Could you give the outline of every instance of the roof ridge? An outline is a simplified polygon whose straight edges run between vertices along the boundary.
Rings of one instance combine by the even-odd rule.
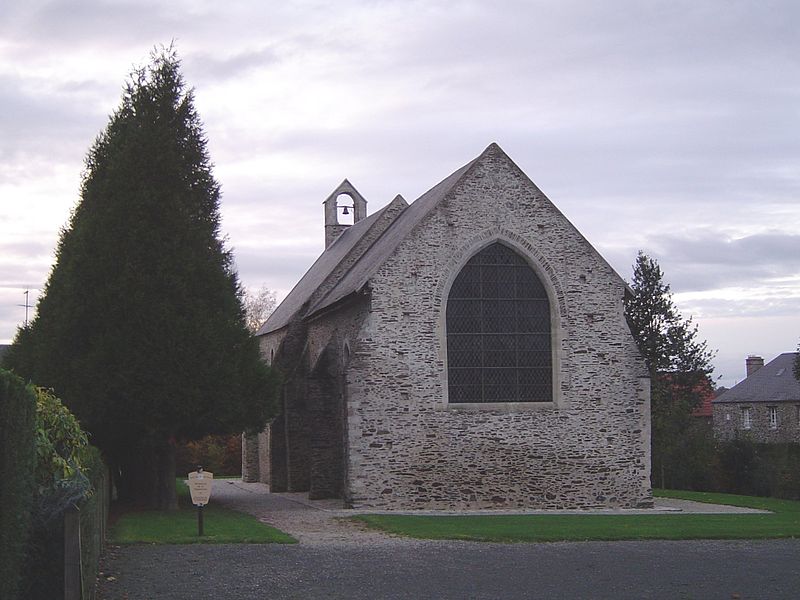
[[[416,199],[401,213],[393,221],[360,257],[334,287],[305,314],[310,315],[337,302],[351,293],[362,289],[369,279],[394,251],[416,228],[433,209],[450,196],[459,183],[467,177],[481,160],[489,154],[498,151],[508,158],[496,143],[491,143],[481,154],[450,174]],[[382,239],[386,245],[368,266],[363,263]],[[401,230],[407,220],[411,220],[405,229]]]
[[[786,352],[780,354],[716,398],[712,402],[721,404],[730,403],[775,402],[797,402],[800,398],[800,382],[795,378],[792,368],[797,352]]]
[[[402,206],[401,210],[391,218],[391,220],[383,230],[366,246],[353,263],[340,274],[337,282],[312,304],[310,308],[306,311],[306,315],[311,315],[320,309],[333,303],[334,302],[326,303],[325,301],[335,288],[369,252],[374,245],[380,240],[385,232],[390,229],[400,215],[408,209],[409,205],[402,195],[397,194],[388,205],[382,208],[380,212],[385,214],[388,213],[390,208],[395,207]],[[381,221],[380,216],[358,241],[363,240],[367,233]],[[340,264],[352,253],[348,253],[339,264]],[[359,245],[356,242],[354,249]],[[332,273],[336,271],[335,267]]]
[[[289,324],[297,314],[303,312],[320,288],[330,281],[330,277],[335,273],[338,266],[349,257],[358,246],[359,240],[369,233],[389,206],[389,203],[376,212],[353,224],[343,231],[332,244],[321,253],[257,332],[257,336],[266,334],[284,327]],[[316,274],[322,279],[317,282],[310,281]],[[347,247],[348,236],[358,236],[349,241],[351,246]],[[337,260],[335,256],[339,250],[343,253]],[[325,265],[326,260],[333,260],[333,264]]]

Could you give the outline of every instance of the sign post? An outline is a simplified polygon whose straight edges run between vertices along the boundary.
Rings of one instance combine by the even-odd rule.
[[[211,492],[213,480],[213,473],[204,470],[200,465],[197,470],[188,474],[188,488],[189,486],[192,501],[198,508],[198,536],[203,536],[203,506],[207,504],[209,500]]]

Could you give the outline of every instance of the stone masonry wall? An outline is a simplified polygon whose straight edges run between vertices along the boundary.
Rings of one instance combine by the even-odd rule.
[[[242,480],[248,482],[258,482],[270,484],[272,472],[270,454],[272,422],[264,430],[258,434],[247,435],[243,434],[242,439]],[[259,344],[261,356],[268,365],[272,366],[275,355],[288,332],[288,327],[259,338]],[[277,486],[285,488],[287,484],[283,483]]]
[[[311,498],[343,497],[346,493],[347,469],[347,447],[348,409],[346,373],[352,364],[353,343],[356,339],[369,312],[369,302],[366,296],[354,298],[321,317],[310,321],[308,329],[308,358],[312,369],[309,379],[309,400],[311,407],[312,430],[310,466],[311,470],[309,494]]]
[[[261,337],[262,357],[274,357],[274,366],[280,370],[285,380],[281,393],[281,414],[276,417],[247,455],[250,462],[257,453],[259,466],[246,472],[257,472],[261,481],[270,484],[272,491],[309,491],[312,498],[343,497],[346,475],[344,363],[349,362],[351,340],[355,340],[369,309],[368,299],[364,296],[345,303],[301,327],[295,325]]]
[[[256,482],[260,481],[259,466],[260,466],[259,453],[259,443],[258,434],[249,434],[242,433],[242,480],[246,482]]]
[[[311,460],[310,448],[290,433],[290,446],[295,447],[293,452],[281,441],[287,437],[287,429],[307,420],[307,415],[298,413],[296,418],[287,418],[287,414],[282,414],[264,430],[260,438],[243,443],[242,458],[245,481],[260,481],[271,485],[275,491],[298,491],[309,482],[308,466]],[[342,320],[352,316],[348,306],[343,311],[333,311],[333,316],[318,322],[314,335],[308,336],[306,330],[295,320],[291,325],[264,335],[259,338],[261,355],[268,364],[273,364],[288,377],[307,376],[309,367],[307,361],[314,365],[318,357],[342,322],[342,331],[353,328]],[[374,242],[377,237],[390,225],[392,221],[407,205],[403,199],[397,196],[370,229],[357,243],[337,267],[316,290],[302,310],[306,310],[328,292],[342,276]],[[282,396],[282,413],[305,405],[305,386],[286,381]],[[333,329],[326,324],[332,319],[337,322]],[[337,235],[347,228],[338,226]],[[287,460],[296,465],[293,469],[288,466]],[[290,470],[295,471],[295,477],[290,477]]]
[[[713,425],[715,434],[719,439],[730,440],[739,437],[748,438],[754,442],[761,443],[800,443],[800,403],[790,402],[782,402],[732,403],[717,403],[713,405]],[[742,412],[745,407],[750,408],[751,418],[751,429],[745,429]],[[777,427],[774,429],[770,427],[769,407],[775,407],[777,411]]]
[[[425,218],[372,279],[371,313],[353,344],[353,359],[347,373],[347,499],[355,507],[414,508],[519,507],[568,508],[648,506],[653,503],[649,483],[649,379],[623,315],[624,284],[588,243],[522,173],[498,153],[483,158],[451,196]],[[447,398],[445,310],[449,287],[462,265],[475,253],[496,239],[505,242],[528,260],[551,291],[555,399],[551,403],[500,405],[448,405]]]
[[[305,324],[295,321],[289,326],[261,337],[260,350],[266,362],[279,371],[284,380],[279,398],[279,413],[267,427],[257,447],[259,466],[259,480],[270,485],[271,492],[308,491],[309,477],[311,424],[307,408],[307,392],[308,382],[306,376],[308,367],[306,341],[307,331]]]

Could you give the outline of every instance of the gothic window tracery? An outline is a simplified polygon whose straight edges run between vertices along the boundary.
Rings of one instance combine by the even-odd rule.
[[[552,402],[552,362],[549,300],[544,285],[523,257],[504,244],[496,242],[483,249],[469,260],[455,279],[448,296],[446,321],[449,403]]]

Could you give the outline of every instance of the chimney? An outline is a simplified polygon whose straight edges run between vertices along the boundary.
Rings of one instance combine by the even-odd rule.
[[[746,376],[749,377],[750,376],[764,366],[764,360],[761,356],[749,355],[746,360]]]

